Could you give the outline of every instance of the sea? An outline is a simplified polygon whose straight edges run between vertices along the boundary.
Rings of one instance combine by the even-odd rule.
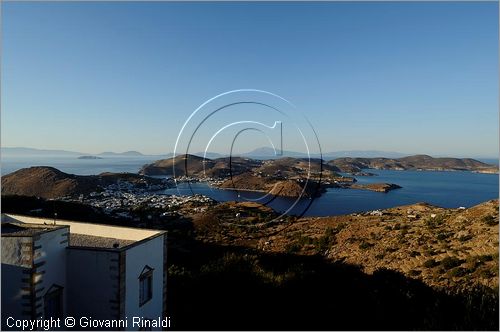
[[[181,183],[176,187],[158,193],[181,195],[201,194],[206,195],[218,201],[254,201],[265,204],[282,213],[309,216],[322,216],[347,214],[388,208],[396,206],[425,202],[447,208],[469,207],[488,200],[499,198],[499,174],[486,174],[458,171],[407,171],[375,170],[369,169],[376,176],[357,176],[358,183],[367,183],[384,182],[397,184],[403,188],[384,193],[355,189],[330,188],[319,197],[312,199],[295,199],[275,197],[256,192],[239,192],[214,188],[205,183]],[[5,175],[21,168],[33,166],[51,166],[67,173],[82,175],[91,175],[106,172],[138,172],[143,165],[154,161],[155,157],[106,157],[102,159],[80,159],[64,156],[46,157],[2,156],[1,165],[1,174]]]

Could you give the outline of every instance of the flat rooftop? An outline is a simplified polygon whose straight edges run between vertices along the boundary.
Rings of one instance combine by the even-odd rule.
[[[56,227],[59,226],[70,226],[70,235],[79,234],[118,239],[122,240],[139,241],[158,235],[165,233],[165,231],[130,227],[126,227],[88,222],[81,222],[58,219],[55,222]],[[51,226],[54,224],[54,219],[42,218],[28,216],[8,214],[2,214],[2,222],[22,223],[32,225]]]
[[[6,222],[1,224],[1,230],[2,236],[13,236],[26,237],[30,237],[47,232],[52,230],[61,228],[61,226],[45,225],[46,224],[41,225],[37,224],[26,224]]]
[[[137,241],[119,239],[108,237],[95,236],[91,235],[79,234],[71,233],[69,239],[69,245],[73,247],[82,247],[105,248],[116,249],[125,247]]]
[[[118,226],[94,223],[80,222],[65,220],[56,220],[54,226],[54,219],[40,218],[18,215],[2,214],[2,236],[31,236],[56,229],[61,228],[69,228],[69,247],[78,248],[115,249],[119,249],[127,247],[136,243],[148,240],[164,234],[166,231],[148,229]]]

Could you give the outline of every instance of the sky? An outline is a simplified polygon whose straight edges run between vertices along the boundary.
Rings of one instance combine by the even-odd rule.
[[[89,153],[135,150],[148,154],[161,154],[173,151],[178,133],[192,112],[210,98],[234,89],[259,89],[278,95],[293,103],[296,109],[306,116],[317,135],[323,152],[346,150],[375,150],[463,157],[498,157],[499,144],[498,91],[498,2],[492,2],[396,2],[362,3],[358,2],[280,3],[247,2],[231,3],[115,2],[2,2],[1,115],[1,146],[69,150]],[[241,152],[269,144],[257,132],[247,132],[236,140]],[[233,120],[252,120],[252,110],[240,108]],[[211,146],[212,152],[223,152],[226,142]],[[292,140],[283,147],[288,150],[302,149]],[[281,120],[260,115],[261,121]],[[205,148],[202,143],[191,148],[201,151]],[[230,118],[221,117],[218,127]],[[217,131],[215,125],[205,131]]]

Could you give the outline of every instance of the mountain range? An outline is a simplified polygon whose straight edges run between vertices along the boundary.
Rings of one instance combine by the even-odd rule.
[[[93,155],[113,157],[123,156],[134,157],[151,156],[161,158],[170,158],[174,153],[156,154],[146,154],[136,151],[132,151],[118,152],[108,151],[95,154],[83,152],[53,149],[42,149],[23,147],[1,147],[1,153],[5,156],[72,156]],[[369,150],[344,150],[338,151],[323,152],[321,155],[317,153],[309,155],[312,158],[322,158],[326,160],[345,157],[358,158],[399,158],[409,156],[412,154],[391,151]],[[276,155],[273,149],[268,147],[260,147],[248,152],[240,154],[238,156],[262,160],[282,158],[283,157],[304,158],[308,157],[307,153],[288,150],[284,150],[281,155]],[[226,157],[229,155],[215,152],[206,152],[206,158],[213,159]],[[197,156],[204,156],[205,152],[190,153]],[[499,158],[488,158],[488,163],[497,160]]]
[[[137,151],[115,152],[104,152],[97,154],[92,154],[73,151],[62,150],[42,149],[31,148],[21,147],[2,147],[1,150],[2,155],[11,156],[64,156],[73,157],[93,155],[117,157],[117,156],[140,157],[145,155]],[[166,157],[166,155],[162,155],[161,157]]]

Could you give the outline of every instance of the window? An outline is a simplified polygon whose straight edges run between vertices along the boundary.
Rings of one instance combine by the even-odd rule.
[[[143,268],[143,269],[139,277],[139,305],[141,306],[148,302],[152,298],[153,276],[153,270],[155,270],[147,265]]]
[[[53,284],[49,289],[44,296],[44,315],[46,319],[53,318],[62,318],[63,314],[63,287],[58,285]]]

